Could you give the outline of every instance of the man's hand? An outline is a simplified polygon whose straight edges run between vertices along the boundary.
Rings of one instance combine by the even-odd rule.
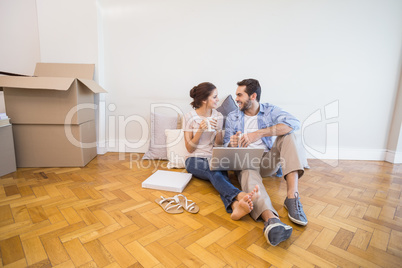
[[[229,142],[230,147],[238,147],[239,141],[239,136],[241,133],[241,131],[237,131],[239,132],[236,132],[236,134],[231,136],[230,139],[230,144]]]
[[[256,132],[251,132],[253,133],[248,133],[243,135],[240,140],[239,143],[240,143],[240,147],[247,147],[252,143],[258,140],[259,139],[261,139],[261,135],[260,134]]]

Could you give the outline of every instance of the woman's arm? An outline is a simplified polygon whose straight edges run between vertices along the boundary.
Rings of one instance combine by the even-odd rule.
[[[223,143],[223,131],[221,130],[217,130],[217,133],[215,139],[215,145],[217,146],[221,146]]]
[[[195,150],[199,142],[200,137],[202,132],[199,131],[198,130],[194,136],[192,131],[185,131],[184,134],[185,140],[185,144],[186,148],[189,153],[193,153]]]
[[[194,135],[192,130],[188,131],[184,131],[185,145],[188,152],[191,153],[195,151],[198,145],[202,134],[205,129],[208,129],[208,125],[204,119],[200,124],[198,129],[196,133]]]

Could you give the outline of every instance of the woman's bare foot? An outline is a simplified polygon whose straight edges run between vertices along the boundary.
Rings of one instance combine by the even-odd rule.
[[[234,220],[238,220],[242,218],[244,216],[248,214],[252,211],[253,207],[253,203],[252,202],[249,194],[245,195],[238,201],[235,201],[233,204],[233,211],[231,215],[231,219]]]
[[[253,202],[260,197],[260,194],[259,187],[260,186],[256,185],[252,192],[248,194],[250,197],[251,201],[253,201]]]

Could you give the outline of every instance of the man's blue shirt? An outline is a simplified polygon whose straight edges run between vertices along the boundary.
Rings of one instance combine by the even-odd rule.
[[[260,104],[260,109],[257,115],[258,127],[259,129],[263,129],[269,127],[279,124],[284,124],[292,128],[291,132],[289,134],[296,130],[300,129],[300,121],[292,115],[278,107],[268,103]],[[226,147],[229,144],[231,136],[235,134],[237,131],[241,131],[241,133],[244,133],[244,113],[238,109],[228,114],[225,125],[225,130],[224,143]],[[262,140],[269,150],[271,149],[276,138],[275,136],[271,137],[263,137]]]

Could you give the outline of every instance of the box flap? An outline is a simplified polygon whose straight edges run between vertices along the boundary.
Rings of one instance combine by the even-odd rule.
[[[100,85],[98,85],[95,81],[87,79],[77,79],[81,82],[93,92],[96,93],[107,93],[107,91],[103,89]]]
[[[93,79],[94,72],[95,66],[94,64],[76,64],[54,63],[37,63],[35,69],[34,76],[43,77],[65,77],[76,78]]]
[[[12,88],[45,89],[54,90],[68,90],[75,79],[73,78],[48,77],[24,77],[4,76],[0,76],[0,91],[3,90],[3,87]]]

